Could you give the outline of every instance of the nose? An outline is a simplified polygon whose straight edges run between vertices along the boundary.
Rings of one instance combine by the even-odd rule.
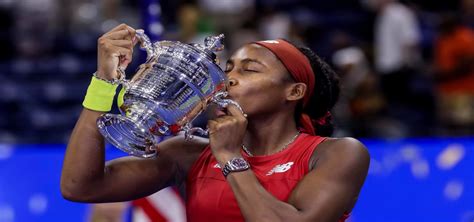
[[[237,81],[235,78],[230,77],[228,80],[228,84],[229,86],[233,86],[237,85],[238,82]]]

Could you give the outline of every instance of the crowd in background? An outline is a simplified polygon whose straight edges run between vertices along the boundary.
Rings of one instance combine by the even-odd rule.
[[[201,43],[205,36],[224,32],[226,51],[220,55],[224,60],[234,50],[243,44],[254,40],[283,38],[309,46],[336,69],[340,76],[343,91],[338,105],[333,111],[336,124],[335,136],[376,137],[392,138],[430,136],[465,136],[474,134],[474,7],[474,0],[446,1],[426,1],[364,0],[356,1],[334,0],[229,0],[159,1],[160,7],[142,8],[145,1],[119,0],[0,0],[0,142],[13,143],[58,143],[66,141],[81,109],[81,103],[92,74],[96,68],[96,45],[98,37],[120,23],[126,23],[133,27],[144,28],[142,18],[145,10],[152,10],[160,15],[161,23],[149,28],[164,39]],[[143,62],[137,55],[127,71],[130,76],[137,66]]]

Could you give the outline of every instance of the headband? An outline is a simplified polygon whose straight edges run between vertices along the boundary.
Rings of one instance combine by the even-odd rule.
[[[294,46],[286,41],[282,39],[273,40],[259,41],[254,43],[264,47],[268,49],[276,55],[286,68],[295,80],[297,82],[305,83],[307,86],[307,90],[305,95],[303,99],[303,106],[306,106],[314,90],[315,81],[315,77],[309,61],[307,57]]]
[[[283,64],[294,79],[297,82],[305,83],[307,87],[307,90],[303,98],[303,107],[306,107],[314,90],[315,84],[315,76],[311,67],[309,59],[298,49],[290,43],[282,39],[278,39],[276,40],[270,40],[254,42],[254,43],[264,47],[271,51]],[[310,134],[315,135],[315,131],[314,129],[313,122],[317,122],[319,120],[312,120],[306,113],[302,113],[299,119],[300,123],[305,131]]]

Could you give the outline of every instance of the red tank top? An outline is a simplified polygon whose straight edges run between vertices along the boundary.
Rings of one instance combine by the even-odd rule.
[[[186,203],[187,221],[192,222],[228,221],[229,222],[244,221],[236,200],[230,186],[226,181],[216,160],[212,154],[208,145],[193,165],[188,174],[186,186],[187,199]],[[301,134],[289,147],[282,151],[273,155],[250,157],[244,152],[241,153],[249,163],[252,169],[262,186],[279,200],[286,202],[295,186],[309,171],[309,162],[314,150],[326,138],[305,134]],[[346,213],[340,221],[344,221],[348,216]]]

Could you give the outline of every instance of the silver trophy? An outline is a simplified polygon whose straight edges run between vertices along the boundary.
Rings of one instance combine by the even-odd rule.
[[[124,103],[119,107],[121,114],[104,114],[97,121],[98,128],[102,135],[112,144],[118,148],[132,155],[140,157],[151,157],[157,155],[152,145],[161,141],[163,137],[175,135],[178,131],[184,131],[186,139],[190,139],[196,133],[203,135],[207,135],[207,130],[191,126],[191,122],[195,117],[206,109],[209,104],[215,103],[224,108],[229,104],[234,104],[242,111],[239,105],[233,101],[226,98],[226,75],[216,63],[216,57],[214,53],[223,49],[223,34],[216,36],[210,36],[205,39],[204,45],[196,44],[186,44],[175,41],[160,41],[152,43],[146,35],[143,30],[136,30],[136,36],[141,43],[140,47],[147,52],[147,61],[140,65],[137,72],[131,80],[121,79],[120,83],[125,87]]]

